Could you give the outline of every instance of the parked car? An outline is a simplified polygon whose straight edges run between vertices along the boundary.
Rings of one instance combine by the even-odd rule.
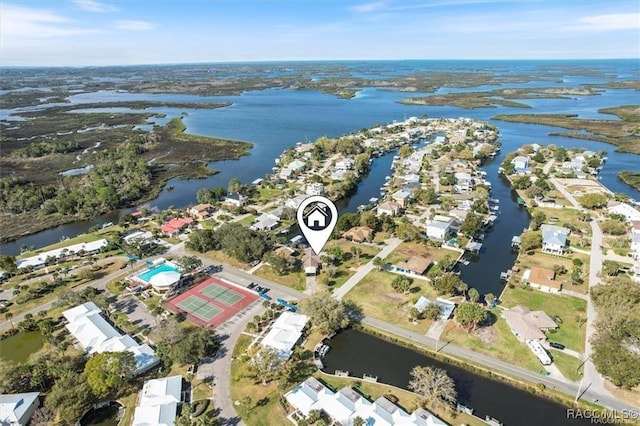
[[[556,323],[561,324],[563,323],[562,319],[558,316],[554,316],[554,318],[553,318]]]
[[[254,282],[252,282],[248,284],[247,288],[252,289],[257,286],[256,285]]]
[[[261,291],[260,289],[259,293],[263,294],[267,293],[270,289],[266,287],[261,287]]]
[[[254,260],[250,262],[250,266],[252,266],[253,267],[258,265],[261,261],[259,260]]]
[[[258,285],[256,287],[255,285],[254,291],[255,291],[259,293],[263,292],[262,291],[262,287]]]
[[[549,342],[549,346],[556,349],[563,350],[565,349],[565,346],[559,343],[555,342]]]

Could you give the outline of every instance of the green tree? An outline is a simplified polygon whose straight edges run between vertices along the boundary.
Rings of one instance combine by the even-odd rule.
[[[470,211],[465,217],[463,221],[461,226],[460,231],[466,235],[472,237],[478,233],[479,233],[482,228],[482,222],[480,216]]]
[[[547,219],[545,213],[540,211],[536,211],[532,218],[530,226],[533,231],[536,231],[540,229],[541,225],[545,223]]]
[[[309,316],[313,325],[319,329],[321,333],[328,334],[348,326],[350,321],[344,304],[336,299],[328,292],[321,292],[302,300],[300,304],[302,311]]]
[[[87,383],[94,394],[100,398],[104,398],[118,390],[133,377],[136,369],[136,362],[133,353],[128,351],[121,352],[106,352],[94,354],[87,362],[85,366],[84,373],[87,379]]]
[[[209,355],[215,352],[219,345],[217,341],[215,332],[209,329],[197,327],[186,331],[181,339],[171,345],[171,355],[173,360],[181,364],[195,364],[199,362],[202,357]]]
[[[462,280],[456,275],[452,273],[444,273],[434,281],[434,286],[440,295],[453,294],[455,288],[459,286]]]
[[[496,302],[496,298],[494,294],[492,293],[487,293],[485,296],[485,302],[490,306],[494,304]]]
[[[12,320],[14,315],[10,312],[6,312],[4,316],[6,320],[10,322],[12,329],[15,328],[14,324]]]
[[[420,397],[424,404],[431,408],[452,408],[455,404],[457,400],[457,394],[454,381],[447,374],[446,370],[427,366],[415,366],[411,372],[411,379],[409,383],[409,389],[417,393]]]
[[[442,309],[440,305],[437,303],[432,302],[432,303],[427,304],[422,314],[425,318],[430,319],[434,321],[437,321],[440,317],[442,313]]]
[[[372,262],[378,271],[382,271],[384,267],[385,263],[383,259],[378,256],[377,256],[375,257],[374,257]]]
[[[91,388],[87,382],[85,376],[74,373],[67,373],[56,380],[51,390],[45,399],[45,406],[56,413],[58,421],[63,425],[75,425],[78,420],[86,410],[96,401]]]
[[[282,364],[282,360],[278,357],[278,353],[276,349],[268,346],[256,345],[252,345],[247,352],[248,359],[246,364],[250,376],[256,380],[260,380],[263,386],[265,386],[272,380],[279,376],[279,369]]]
[[[470,302],[475,303],[480,299],[480,295],[478,291],[474,288],[470,288],[468,292],[468,297]]]
[[[288,274],[290,271],[290,265],[288,261],[284,256],[277,255],[272,255],[266,256],[266,260],[269,264],[276,275],[280,276]]]
[[[8,275],[12,275],[15,274],[17,270],[16,257],[11,255],[0,255],[0,270]]]
[[[391,281],[391,285],[394,290],[399,293],[406,294],[410,291],[412,283],[413,283],[413,279],[403,275],[399,275]]]
[[[192,272],[202,266],[202,260],[196,256],[181,256],[173,260],[173,263],[180,267],[183,272],[188,273]]]
[[[540,231],[525,231],[521,236],[520,248],[519,249],[520,253],[525,254],[542,246],[542,235]]]
[[[590,209],[598,209],[606,206],[608,198],[604,194],[598,193],[590,193],[582,196],[577,201],[584,207]]]
[[[470,302],[463,302],[457,306],[454,312],[454,317],[456,321],[469,331],[475,330],[480,323],[487,317],[487,311],[481,305]]]

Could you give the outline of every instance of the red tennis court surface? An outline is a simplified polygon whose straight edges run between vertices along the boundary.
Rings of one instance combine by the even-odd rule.
[[[259,298],[255,293],[250,292],[239,286],[217,278],[210,277],[187,291],[166,302],[167,308],[175,313],[185,313],[189,320],[201,326],[217,327],[242,310]]]

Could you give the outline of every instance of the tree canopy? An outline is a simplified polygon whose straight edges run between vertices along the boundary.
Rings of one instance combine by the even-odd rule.
[[[328,292],[322,292],[314,295],[301,301],[301,305],[302,311],[310,317],[312,324],[316,327],[323,333],[327,334],[349,326],[350,321],[344,304],[336,299]]]
[[[100,398],[106,397],[118,390],[133,377],[136,369],[136,362],[133,353],[128,351],[121,352],[108,352],[96,353],[87,361],[84,371],[87,379],[87,383],[91,389],[94,395]]]
[[[411,380],[409,383],[409,388],[418,394],[424,403],[431,408],[446,407],[451,407],[456,403],[457,395],[453,379],[449,377],[444,369],[436,368],[428,366],[415,366],[411,372]]]
[[[468,330],[473,330],[487,317],[487,312],[484,307],[478,304],[470,302],[463,302],[457,306],[454,312],[454,318],[458,323]]]

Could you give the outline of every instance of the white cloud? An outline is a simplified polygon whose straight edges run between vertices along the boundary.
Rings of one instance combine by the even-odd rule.
[[[570,25],[565,28],[569,30],[586,31],[600,32],[626,30],[640,29],[640,13],[622,13],[618,14],[606,14],[589,16],[585,16],[578,19],[574,25]]]
[[[98,2],[94,0],[71,0],[74,4],[83,10],[91,12],[96,12],[100,13],[109,12],[114,12],[118,10],[115,6],[102,3]]]
[[[150,30],[154,28],[153,24],[149,22],[138,20],[120,20],[116,22],[116,28],[120,30],[145,31]]]
[[[9,4],[2,4],[0,7],[0,33],[5,40],[5,45],[7,40],[18,41],[29,39],[44,39],[64,37],[102,32],[95,28],[87,28],[76,26],[74,21],[54,12],[44,9],[31,8]]]
[[[384,8],[387,5],[385,1],[377,1],[379,2],[375,2],[367,3],[351,7],[350,10],[361,13],[367,13],[377,11]]]

